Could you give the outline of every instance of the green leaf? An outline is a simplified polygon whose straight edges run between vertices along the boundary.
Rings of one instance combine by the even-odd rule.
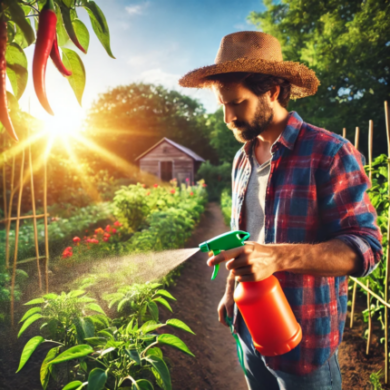
[[[40,379],[43,389],[44,390],[47,388],[52,370],[52,365],[51,367],[50,361],[54,359],[57,355],[59,351],[60,347],[55,347],[51,349],[50,349],[47,354],[43,362],[42,363],[40,370]]]
[[[87,338],[84,338],[84,341],[93,346],[103,346],[107,343],[107,339],[102,337],[91,337]]]
[[[154,294],[163,296],[165,297],[176,301],[176,297],[175,299],[168,291],[164,290],[159,290]]]
[[[158,344],[159,343],[164,344],[178,349],[186,353],[191,356],[195,357],[195,355],[191,352],[183,341],[176,336],[169,334],[162,334],[157,337]]]
[[[159,311],[156,303],[152,301],[148,303],[148,308],[149,312],[154,320],[157,321],[158,321],[159,315]]]
[[[38,312],[41,312],[41,307],[35,307],[33,308],[32,308],[27,311],[19,322],[20,323],[24,321],[29,317],[34,314]]]
[[[28,76],[27,65],[27,58],[23,50],[20,46],[15,43],[11,43],[10,45],[7,45],[6,53],[7,73],[9,79],[14,93],[16,98],[19,99],[22,95],[26,87],[27,83]]]
[[[152,300],[160,303],[164,306],[169,310],[172,312],[173,312],[173,311],[170,305],[165,299],[161,297],[157,297]]]
[[[22,33],[27,43],[27,46],[31,45],[35,39],[35,35],[33,30],[29,22],[25,17],[25,13],[17,1],[13,0],[4,0],[4,2],[8,7],[13,22],[18,26]]]
[[[58,298],[58,295],[54,293],[50,293],[43,296],[43,298],[47,300],[54,300]]]
[[[68,293],[68,297],[69,297],[73,298],[78,297],[82,295],[86,293],[85,292],[84,290],[73,290]]]
[[[86,303],[95,302],[96,300],[96,299],[85,296],[86,297],[82,297],[77,300],[78,303]]]
[[[72,71],[72,75],[66,78],[73,90],[78,101],[81,107],[82,102],[82,98],[85,87],[86,81],[86,74],[83,62],[79,56],[75,51],[68,49],[62,47],[62,59],[64,64],[66,68]]]
[[[64,24],[60,7],[56,2],[55,4],[55,10],[57,18],[56,30],[57,32],[58,45],[61,47],[65,45],[69,42],[69,37],[66,31]]]
[[[133,360],[138,364],[140,364],[141,361],[140,356],[137,350],[135,349],[129,349],[131,350],[126,350],[127,353],[130,357]]]
[[[90,38],[89,32],[87,28],[82,21],[78,19],[73,19],[72,22],[74,29],[75,32],[79,42],[86,52],[88,51],[89,44]]]
[[[82,388],[86,383],[84,384],[80,381],[73,381],[69,383],[61,390],[77,390]]]
[[[163,359],[163,354],[161,349],[157,347],[155,347],[147,350],[146,354],[147,356],[151,355],[156,356],[162,359]]]
[[[86,305],[87,308],[93,311],[98,312],[105,315],[105,313],[101,307],[97,304],[96,303],[93,303]]]
[[[88,13],[91,21],[92,27],[96,35],[103,46],[106,50],[109,56],[115,59],[112,53],[110,46],[110,35],[109,30],[104,14],[94,1],[90,1],[83,4],[83,8],[84,7]]]
[[[59,355],[58,357],[51,361],[51,364],[56,364],[86,356],[94,352],[93,348],[90,346],[86,344],[82,344],[70,348]]]
[[[60,5],[63,23],[67,34],[72,42],[76,45],[77,41],[78,42],[80,43],[76,34],[73,23],[72,24],[71,9],[62,5]]]
[[[19,332],[17,337],[19,338],[24,331],[33,323],[43,317],[41,314],[35,314],[26,319]]]
[[[114,336],[110,333],[104,330],[100,331],[97,333],[100,334],[106,338],[107,339],[114,340]]]
[[[103,390],[105,386],[105,384],[107,380],[107,376],[106,372],[102,369],[98,368],[94,368],[90,373],[88,379],[88,383],[87,390]]]
[[[36,298],[38,299],[34,299],[24,304],[25,305],[29,305],[40,304],[45,302],[43,298]]]
[[[182,321],[177,319],[170,319],[166,321],[166,324],[176,328],[181,329],[190,333],[191,333],[195,335],[195,333],[190,329],[191,328]]]
[[[20,371],[24,366],[32,354],[41,343],[45,341],[44,337],[38,336],[34,336],[36,337],[31,338],[26,344],[22,352],[20,361],[18,369],[16,373]]]
[[[172,390],[171,379],[169,371],[167,366],[163,359],[160,358],[154,355],[150,356],[146,356],[148,357],[142,359],[148,361],[156,370],[160,376],[164,386],[164,390]]]
[[[89,338],[94,336],[95,330],[93,322],[90,318],[86,317],[82,318],[76,318],[73,322],[75,326],[78,340],[79,342],[83,342],[84,338]]]
[[[75,0],[62,0],[63,3],[69,8],[73,7]]]
[[[150,381],[143,379],[141,379],[136,381],[136,386],[134,383],[132,389],[135,390],[153,390],[153,386]]]
[[[165,325],[157,323],[155,322],[157,321],[152,320],[144,323],[138,331],[139,332],[143,332],[141,333],[146,334],[155,330]]]
[[[120,312],[123,308],[126,303],[129,302],[129,298],[126,298],[122,299],[119,303],[117,307],[117,311]]]

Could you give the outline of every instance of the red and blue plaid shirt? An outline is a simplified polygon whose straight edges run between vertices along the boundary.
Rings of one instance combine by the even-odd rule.
[[[363,166],[364,158],[349,141],[338,135],[304,122],[296,112],[290,112],[286,127],[279,138],[272,146],[271,151],[272,155],[270,173],[266,190],[265,211],[265,243],[318,243],[337,238],[353,248],[360,256],[363,266],[361,274],[352,276],[366,276],[375,269],[382,257],[381,232],[376,223],[377,214],[369,199],[366,190],[371,186]],[[301,342],[295,349],[281,356],[265,358],[268,365],[273,369],[299,375],[306,375],[325,363],[341,342],[346,318],[348,282],[347,277],[325,277],[287,272],[278,272],[274,275],[279,279],[281,286],[302,329],[303,337]],[[234,159],[232,175],[232,211],[231,228],[245,230],[244,200],[251,172],[251,154],[252,142],[247,142],[237,153]],[[326,261],[326,258],[319,258],[312,261]]]

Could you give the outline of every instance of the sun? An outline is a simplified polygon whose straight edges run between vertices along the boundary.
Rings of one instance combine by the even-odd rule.
[[[64,112],[59,112],[54,116],[45,118],[44,123],[44,131],[52,137],[57,138],[67,139],[71,137],[77,137],[81,133],[83,120],[84,118],[82,114],[75,114],[74,112],[70,112],[62,111]]]

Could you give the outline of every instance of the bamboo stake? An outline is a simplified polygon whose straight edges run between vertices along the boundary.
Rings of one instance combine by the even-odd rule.
[[[369,148],[368,152],[369,158],[369,179],[371,183],[372,181],[372,158],[373,140],[373,122],[371,119],[369,122],[369,141],[368,139]]]
[[[7,203],[6,184],[6,168],[5,159],[6,141],[6,137],[3,137],[3,150],[4,160],[2,169],[3,171],[3,204],[4,216],[4,220],[7,221],[7,215],[8,217],[7,208]]]
[[[38,240],[38,234],[37,223],[35,203],[35,195],[34,186],[33,169],[32,158],[30,137],[29,139],[30,132],[28,132],[28,141],[29,159],[30,181],[31,194],[31,198],[33,214],[34,237],[35,243],[35,249],[36,253],[37,269],[38,281],[39,289],[42,290],[42,285],[40,265],[40,260]]]
[[[346,128],[343,128],[343,133],[342,134],[343,138],[346,138]]]
[[[17,217],[11,217],[6,219],[0,220],[0,223],[4,223],[8,221],[9,220],[13,221],[18,219]],[[34,218],[34,215],[27,215],[25,216],[21,216],[19,219],[22,220],[26,219],[30,219]],[[43,214],[35,215],[35,218],[38,219],[42,218],[46,216],[50,216],[49,212],[48,214]]]
[[[11,224],[11,220],[10,218],[12,214],[12,209],[13,197],[14,193],[13,190],[14,186],[15,170],[15,155],[13,155],[12,159],[12,163],[11,184],[11,192],[9,204],[9,210],[7,214],[8,216],[8,221],[6,231],[6,267],[8,270],[9,266],[9,236]]]
[[[359,147],[359,139],[360,131],[359,127],[356,127],[355,132],[355,148],[358,149]]]
[[[388,345],[388,309],[385,305],[385,382],[387,385],[388,381],[389,358]],[[388,175],[390,175],[390,135],[389,114],[387,101],[384,102],[385,115],[386,129],[387,133],[388,151]],[[389,268],[390,260],[389,262],[390,254],[390,247],[389,242],[387,246],[386,261],[385,289],[385,301],[388,302],[389,275]],[[389,217],[388,222],[387,237],[389,237],[390,231],[390,219]],[[390,198],[390,185],[388,191],[388,195]],[[390,206],[389,208],[389,215],[390,213]]]
[[[45,256],[46,254],[45,261],[45,281],[46,293],[50,292],[49,291],[48,267],[49,265],[49,253],[48,232],[48,225],[47,216],[44,218],[45,232]],[[47,160],[48,156],[46,154],[44,162],[44,214],[47,215],[47,165]]]
[[[370,347],[372,332],[372,321],[370,305],[370,294],[371,293],[367,292],[367,305],[369,318],[368,319],[368,334],[366,350],[366,353],[368,356]],[[367,284],[367,289],[369,292],[369,280],[368,278],[366,282]]]
[[[354,281],[353,288],[352,301],[351,305],[351,309],[350,328],[354,327],[353,326],[354,318],[356,299],[356,295],[357,285],[356,281]],[[355,148],[358,149],[359,141],[359,127],[356,127],[355,134]]]
[[[13,270],[11,282],[11,297],[10,295],[11,303],[11,323],[14,327],[14,294],[17,263],[18,248],[19,230],[20,221],[19,218],[16,222],[15,237],[14,262],[13,260]],[[20,170],[20,177],[19,194],[17,210],[17,214],[18,218],[20,217],[23,186],[23,180],[25,153],[24,148],[22,151],[22,158]]]
[[[350,276],[350,278],[358,284],[359,284],[360,287],[371,294],[374,297],[386,307],[390,308],[390,303],[386,302],[383,298],[380,297],[371,290],[368,290],[366,286],[364,284],[354,277]]]

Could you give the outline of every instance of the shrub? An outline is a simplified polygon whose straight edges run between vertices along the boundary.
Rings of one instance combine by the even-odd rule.
[[[206,181],[208,188],[209,201],[219,201],[221,195],[222,189],[231,187],[231,173],[232,167],[231,163],[226,162],[220,165],[216,166],[207,161],[201,165],[197,173],[197,177],[202,178]]]
[[[224,218],[225,224],[230,227],[231,223],[231,213],[232,205],[231,190],[226,188],[222,191],[220,201],[222,213]]]

